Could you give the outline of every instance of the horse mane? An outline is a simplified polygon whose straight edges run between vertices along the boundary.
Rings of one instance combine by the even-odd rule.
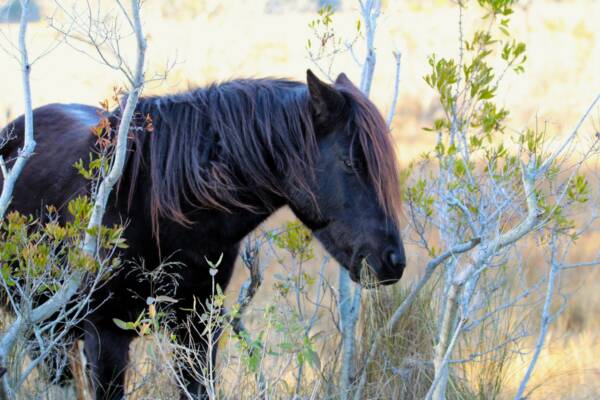
[[[185,204],[201,208],[213,208],[229,212],[235,209],[255,210],[246,200],[249,194],[261,197],[275,194],[285,198],[280,185],[283,175],[293,187],[311,196],[310,181],[314,176],[314,158],[318,153],[317,140],[312,120],[306,85],[295,81],[276,79],[240,79],[212,85],[175,95],[144,97],[139,100],[135,120],[132,125],[134,148],[129,162],[131,174],[129,200],[130,206],[141,169],[150,177],[151,206],[153,227],[157,230],[159,218],[164,217],[185,225],[192,223],[181,207]],[[349,101],[351,112],[348,122],[357,134],[372,182],[382,205],[389,215],[397,215],[400,198],[396,160],[386,124],[374,105],[359,92],[344,86],[341,90]]]

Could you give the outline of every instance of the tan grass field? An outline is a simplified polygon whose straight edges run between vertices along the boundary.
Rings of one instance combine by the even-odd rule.
[[[314,10],[292,7],[289,12],[265,13],[265,1],[175,1],[172,6],[181,8],[169,12],[167,2],[152,0],[145,3],[145,29],[149,38],[148,75],[163,73],[168,62],[177,61],[165,80],[151,83],[145,89],[145,94],[168,93],[207,83],[239,77],[278,76],[302,80],[307,68],[314,68],[307,58],[306,44],[310,34],[307,23],[315,17]],[[499,103],[511,111],[510,127],[515,132],[537,123],[547,123],[550,136],[557,139],[570,131],[600,88],[600,2],[591,0],[551,1],[526,1],[518,6],[512,22],[513,33],[527,44],[528,58],[524,75],[507,74],[503,88],[498,95]],[[405,164],[431,148],[433,137],[420,128],[428,125],[440,111],[433,93],[422,78],[428,70],[427,56],[433,52],[441,56],[457,55],[458,9],[451,2],[439,0],[413,1],[387,0],[376,38],[378,60],[372,97],[385,116],[391,100],[394,69],[392,51],[396,48],[402,52],[400,94],[392,131],[401,163]],[[543,353],[530,387],[540,386],[533,392],[532,399],[600,399],[600,268],[567,272],[561,279],[560,286],[569,297],[569,306],[552,327],[550,345]],[[31,79],[34,106],[55,102],[97,103],[111,95],[113,86],[123,84],[120,75],[63,43],[34,63]],[[19,66],[10,56],[0,52],[0,113],[0,126],[23,111]],[[43,21],[30,26],[29,41],[32,57],[43,53],[58,37]],[[356,4],[345,0],[343,10],[334,16],[334,24],[341,34],[351,35],[358,17]],[[510,365],[502,397],[510,398],[516,389],[530,358],[526,354]],[[576,253],[579,258],[598,254],[600,235],[580,239]],[[348,54],[340,56],[334,65],[334,72],[344,71],[357,82],[359,78],[359,69]],[[423,260],[413,255],[409,259],[408,276],[402,281],[407,285],[419,272]],[[531,249],[524,249],[532,275],[539,275],[540,260]],[[582,132],[590,135],[600,129],[600,112],[595,111]],[[17,25],[0,25],[0,29],[16,44]],[[266,281],[256,299],[257,304],[269,300],[270,280]],[[292,217],[285,209],[269,220],[268,225],[277,224]],[[478,24],[474,13],[467,13],[465,23],[467,34]],[[245,272],[238,270],[232,291],[245,279]],[[42,9],[48,16],[52,11],[52,1],[42,2]],[[328,275],[335,277],[336,267],[330,265]]]

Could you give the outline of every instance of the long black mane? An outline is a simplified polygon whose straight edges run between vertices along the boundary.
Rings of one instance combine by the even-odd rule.
[[[252,208],[244,200],[247,191],[251,190],[254,195],[269,194],[286,195],[279,185],[284,174],[292,186],[310,195],[313,159],[318,153],[317,140],[312,120],[306,85],[298,82],[279,79],[243,79],[216,84],[175,95],[140,98],[137,109],[138,128],[145,123],[144,129],[135,129],[134,136],[136,144],[131,166],[133,181],[130,191],[131,200],[140,168],[144,168],[151,177],[151,201],[154,224],[162,216],[186,225],[189,221],[182,209],[183,203],[204,208],[215,208],[227,211],[233,208]],[[347,122],[356,134],[372,180],[382,204],[390,214],[395,214],[399,197],[395,156],[385,124],[375,107],[353,87],[339,88],[349,103],[350,114]]]

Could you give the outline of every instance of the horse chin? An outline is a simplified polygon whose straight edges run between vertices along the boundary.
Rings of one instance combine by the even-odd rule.
[[[366,289],[373,289],[382,286],[392,285],[399,281],[401,277],[396,277],[392,278],[379,276],[375,271],[376,271],[371,265],[365,262],[361,262],[354,266],[348,269],[351,278],[355,283],[359,284]]]
[[[362,261],[357,264],[349,269],[350,276],[353,282],[360,284],[364,288],[368,289],[372,289],[378,287],[381,283],[372,269],[369,265]]]

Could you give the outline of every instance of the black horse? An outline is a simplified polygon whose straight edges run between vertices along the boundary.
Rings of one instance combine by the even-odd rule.
[[[342,73],[333,85],[325,84],[307,70],[307,84],[286,80],[269,79],[235,80],[170,96],[146,97],[139,101],[132,127],[130,149],[124,175],[110,200],[104,223],[110,224],[128,221],[124,236],[129,246],[121,255],[124,260],[143,260],[147,268],[155,268],[165,256],[188,267],[178,271],[176,320],[184,321],[195,297],[203,302],[211,294],[211,278],[206,260],[222,259],[215,280],[224,289],[230,278],[241,240],[278,208],[287,205],[358,283],[362,265],[367,265],[379,283],[390,284],[399,280],[405,266],[405,256],[397,221],[400,199],[397,163],[386,124],[375,106]],[[100,122],[101,109],[75,104],[51,104],[34,110],[34,130],[37,143],[36,153],[28,162],[14,190],[12,208],[23,213],[36,214],[47,204],[55,205],[67,219],[66,204],[74,195],[89,192],[89,182],[82,178],[72,166],[80,159],[86,159],[97,140],[90,130]],[[82,325],[81,330],[98,400],[123,397],[124,372],[128,362],[128,349],[134,334],[116,327],[112,318],[132,321],[146,306],[143,299],[151,295],[151,285],[134,274],[120,272],[93,296],[99,306]],[[4,129],[4,136],[10,130],[14,137],[0,152],[5,159],[14,158],[23,142],[24,120],[21,116]],[[190,376],[183,376],[193,394],[204,390],[201,385]],[[119,108],[109,115],[113,127],[117,125],[120,113]],[[153,129],[146,128],[149,115]],[[204,342],[196,337],[199,346]]]

